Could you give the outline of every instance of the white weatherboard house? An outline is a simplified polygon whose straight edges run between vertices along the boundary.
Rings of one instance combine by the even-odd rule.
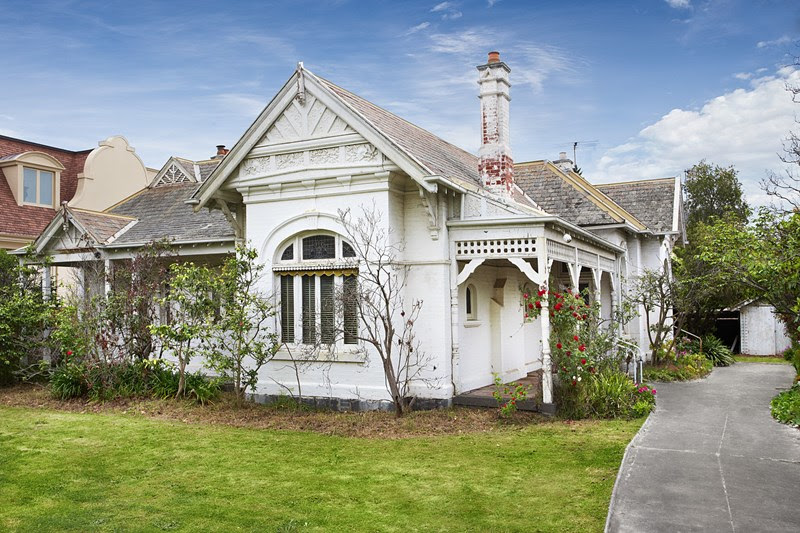
[[[166,210],[178,218],[167,223],[184,229],[175,239],[181,255],[231,251],[235,240],[254,245],[269,274],[263,282],[281,310],[275,326],[293,352],[282,352],[263,370],[257,394],[276,395],[295,388],[296,376],[287,361],[332,326],[321,317],[336,289],[359,271],[338,219],[338,210],[350,208],[355,215],[374,206],[393,239],[406,244],[399,261],[408,267],[405,301],[424,300],[415,334],[432,360],[426,377],[438,383],[434,389],[422,383],[411,392],[435,404],[448,405],[456,395],[492,384],[494,372],[507,382],[540,373],[542,404],[552,405],[552,379],[549,346],[550,323],[546,312],[537,321],[523,325],[520,287],[589,287],[608,318],[630,279],[644,268],[669,268],[669,252],[683,234],[680,182],[675,178],[594,187],[574,171],[568,160],[513,163],[509,133],[510,69],[494,51],[478,70],[482,127],[478,157],[299,67],[234,146],[201,172],[193,162],[172,158],[134,205],[136,197],[94,217],[111,217],[108,242],[89,239],[91,251],[109,267],[150,237],[171,237],[171,229],[156,223]],[[304,366],[300,376],[304,396],[338,399],[358,408],[376,407],[389,398],[379,358],[347,336],[336,343],[335,356]],[[643,319],[635,319],[626,331],[646,353],[648,341]],[[42,238],[36,245],[59,261],[60,253],[52,238]],[[151,228],[130,239],[125,236],[138,228]]]

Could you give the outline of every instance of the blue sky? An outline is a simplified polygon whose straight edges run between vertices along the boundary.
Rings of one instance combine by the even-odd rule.
[[[171,154],[200,159],[212,155],[216,144],[232,145],[291,74],[296,62],[466,149],[477,151],[479,115],[475,65],[485,62],[487,51],[497,48],[512,70],[511,136],[514,160],[556,159],[560,150],[571,151],[572,141],[596,141],[578,146],[578,163],[592,182],[672,176],[701,159],[738,168],[751,200],[760,201],[757,183],[767,169],[780,170],[777,153],[800,108],[785,90],[785,83],[800,82],[800,76],[791,65],[800,51],[800,3],[795,1],[693,0],[606,2],[489,0],[434,2],[412,1],[155,2],[1,1],[0,46],[4,74],[0,92],[0,133],[78,150],[92,147],[108,135],[124,134],[148,166],[159,168]]]

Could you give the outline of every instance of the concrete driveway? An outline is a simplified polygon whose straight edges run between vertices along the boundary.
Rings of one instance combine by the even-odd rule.
[[[610,506],[607,532],[678,532],[698,531],[719,532],[800,532],[800,430],[776,423],[769,414],[769,401],[775,394],[791,385],[794,374],[792,366],[748,363],[737,363],[729,368],[716,368],[707,379],[694,382],[655,385],[658,392],[657,408],[631,443],[624,458]]]

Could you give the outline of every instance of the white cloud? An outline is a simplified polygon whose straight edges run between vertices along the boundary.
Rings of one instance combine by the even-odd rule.
[[[606,151],[587,174],[599,182],[681,175],[683,171],[703,159],[719,165],[734,165],[751,201],[764,202],[757,185],[767,169],[779,172],[784,168],[777,155],[782,149],[782,143],[791,129],[796,128],[795,115],[800,109],[792,100],[786,88],[787,84],[800,85],[800,69],[782,68],[775,75],[752,80],[749,89],[737,89],[707,101],[699,110],[674,109],[657,121],[641,130],[636,137],[621,145]]]
[[[427,28],[430,26],[430,23],[426,21],[419,24],[410,28],[405,32],[402,34],[405,36],[411,35]]]
[[[454,8],[455,4],[452,2],[445,1],[435,5],[431,10],[431,12],[438,12],[443,11]]]
[[[667,4],[671,7],[677,9],[686,9],[691,7],[691,3],[690,0],[666,0]]]
[[[750,79],[753,77],[753,73],[741,72],[733,75],[736,79],[745,81]]]
[[[441,17],[443,21],[444,20],[453,20],[462,17],[462,12],[458,10],[458,4],[454,2],[445,1],[435,5],[430,11],[434,13],[442,13]]]
[[[496,4],[502,0],[487,0],[487,7],[490,8],[491,8]]]
[[[783,46],[792,42],[792,38],[787,35],[784,35],[776,39],[767,41],[760,41],[756,44],[757,48],[763,48]]]

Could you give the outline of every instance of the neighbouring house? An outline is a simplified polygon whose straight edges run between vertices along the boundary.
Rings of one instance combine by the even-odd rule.
[[[0,218],[0,248],[17,249],[30,243],[37,237],[52,219],[56,210],[66,201],[71,207],[93,210],[102,210],[131,194],[145,187],[152,176],[124,137],[115,136],[99,142],[97,148],[79,151],[72,151],[0,135]]]
[[[289,350],[283,350],[263,369],[256,394],[268,396],[295,390],[298,378],[291,363],[304,355],[304,346],[319,344],[352,310],[331,304],[334,293],[359,275],[359,266],[339,220],[339,209],[375,209],[393,242],[406,243],[398,260],[408,268],[405,301],[423,300],[415,334],[431,360],[411,392],[432,405],[449,405],[457,395],[489,385],[497,374],[506,382],[535,375],[541,382],[540,401],[545,409],[552,407],[553,378],[549,344],[550,326],[548,314],[524,324],[520,292],[544,286],[588,288],[609,318],[633,278],[645,268],[668,268],[671,249],[683,236],[680,182],[676,179],[594,186],[576,172],[563,154],[558,161],[513,162],[509,133],[510,69],[494,51],[486,63],[477,67],[481,113],[481,147],[477,156],[457,147],[299,66],[229,152],[222,148],[212,165],[172,157],[146,190],[103,212],[91,213],[65,207],[35,243],[38,250],[53,256],[57,263],[95,257],[113,272],[113,262],[130,256],[148,240],[171,237],[179,254],[210,255],[231,252],[235,242],[250,242],[269,273],[261,282],[281,310],[274,325]],[[304,364],[299,376],[304,396],[339,399],[349,407],[374,408],[388,403],[383,370],[369,347],[344,334]],[[626,327],[633,340],[647,353],[646,333],[639,318]]]

